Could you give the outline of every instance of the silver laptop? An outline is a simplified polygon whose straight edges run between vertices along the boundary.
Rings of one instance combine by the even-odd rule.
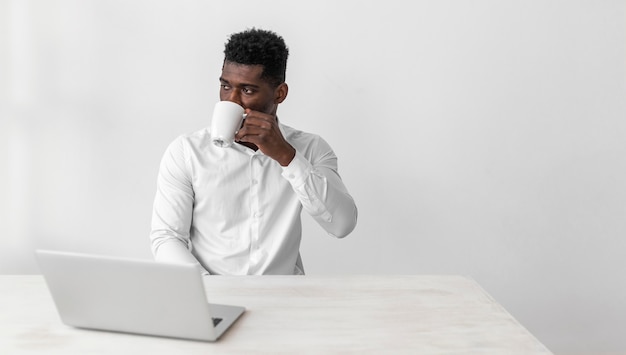
[[[196,265],[158,263],[153,261],[44,250],[37,250],[35,254],[62,321],[66,324],[75,327],[120,332],[208,341],[215,341],[243,314],[245,308],[237,306],[220,305],[208,303],[201,274]]]

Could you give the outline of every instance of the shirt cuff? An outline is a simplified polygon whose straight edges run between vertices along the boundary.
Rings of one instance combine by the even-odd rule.
[[[283,168],[282,176],[288,180],[292,185],[296,187],[304,185],[308,176],[309,176],[312,170],[312,164],[304,157],[296,151],[296,153],[291,163]]]

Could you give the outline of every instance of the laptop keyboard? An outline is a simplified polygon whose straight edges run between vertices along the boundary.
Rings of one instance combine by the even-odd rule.
[[[213,325],[216,326],[222,321],[222,318],[212,318],[213,322]]]

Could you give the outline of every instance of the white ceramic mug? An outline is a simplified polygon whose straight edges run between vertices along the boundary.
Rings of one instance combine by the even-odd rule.
[[[217,146],[224,148],[230,147],[233,143],[235,134],[241,126],[242,122],[245,117],[245,109],[238,104],[230,101],[221,101],[215,104],[211,124],[211,141]]]

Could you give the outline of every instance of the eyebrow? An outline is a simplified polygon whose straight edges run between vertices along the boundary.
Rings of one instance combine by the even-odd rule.
[[[248,87],[259,88],[260,86],[255,84],[241,83],[240,86],[244,87]],[[226,84],[231,84],[230,82],[222,77],[221,78],[220,76],[219,81]]]

